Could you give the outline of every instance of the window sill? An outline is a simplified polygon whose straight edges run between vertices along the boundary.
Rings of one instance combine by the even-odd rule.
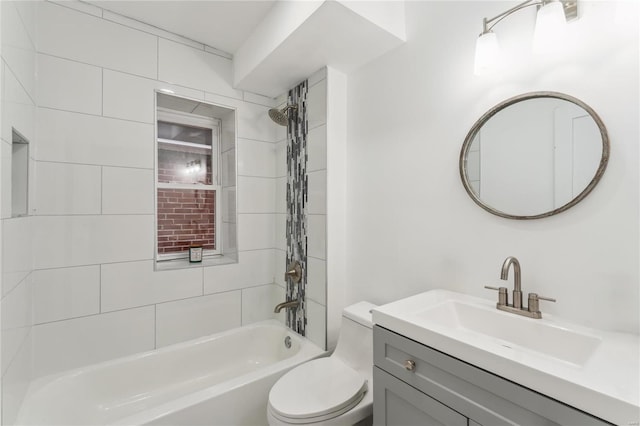
[[[238,263],[237,259],[227,256],[222,255],[220,256],[216,256],[205,258],[202,262],[192,263],[187,260],[189,259],[180,259],[164,261],[155,261],[155,271],[164,271],[184,269],[205,267],[223,265]]]

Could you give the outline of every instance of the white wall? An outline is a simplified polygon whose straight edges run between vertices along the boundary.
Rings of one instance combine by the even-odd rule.
[[[14,420],[31,378],[32,336],[32,304],[33,258],[31,240],[33,216],[12,217],[12,157],[12,127],[29,140],[29,166],[32,171],[35,137],[36,94],[35,83],[35,3],[4,1],[0,3],[1,22],[0,27],[1,49],[0,78],[1,85],[0,158],[0,205],[2,253],[1,260],[1,336],[0,340],[1,354],[2,394],[1,414],[2,424],[11,424]]]
[[[41,3],[38,18],[38,134],[42,141],[37,150],[35,241],[34,303],[35,369],[36,376],[150,349],[271,317],[276,302],[274,281],[276,197],[276,128],[266,114],[273,100],[231,88],[231,61],[190,40],[121,17],[85,3],[66,2],[60,4]],[[178,95],[237,108],[238,122],[238,264],[153,272],[154,243],[154,89],[171,89]]]
[[[555,57],[535,58],[529,49],[535,14],[533,9],[515,14],[496,28],[508,59],[500,75],[477,77],[473,75],[474,45],[484,17],[494,16],[512,5],[502,2],[406,2],[407,44],[349,75],[347,217],[347,253],[348,301],[368,299],[379,304],[435,288],[459,291],[494,300],[497,296],[482,287],[499,281],[499,268],[509,254],[518,257],[523,267],[523,289],[558,299],[557,303],[542,302],[542,310],[594,327],[638,333],[639,261],[638,238],[639,223],[638,146],[639,132],[638,3],[580,2],[583,13],[580,20],[570,24],[570,43]],[[484,112],[505,99],[518,94],[542,90],[561,91],[585,101],[601,116],[610,133],[611,157],[607,171],[596,189],[580,204],[560,215],[535,221],[514,221],[493,216],[476,206],[463,190],[458,171],[459,150],[470,127]]]

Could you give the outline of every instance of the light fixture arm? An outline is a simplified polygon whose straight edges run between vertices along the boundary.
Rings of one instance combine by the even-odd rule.
[[[540,1],[534,2],[534,0],[527,0],[490,19],[484,18],[483,21],[483,30],[482,34],[489,32],[500,22],[507,17],[516,12],[527,7],[538,5],[542,5],[545,1]],[[492,22],[493,24],[489,26]]]
[[[481,35],[489,32],[501,21],[512,14],[522,9],[533,6],[542,6],[554,0],[527,0],[490,19],[484,18],[483,21],[483,30]],[[559,0],[563,6],[563,7],[567,21],[577,18],[577,0]]]

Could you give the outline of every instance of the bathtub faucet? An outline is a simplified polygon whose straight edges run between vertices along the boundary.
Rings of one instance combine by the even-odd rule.
[[[277,304],[274,310],[274,313],[279,313],[282,309],[287,308],[297,308],[300,304],[300,300],[298,299],[296,300],[295,300],[284,302]]]

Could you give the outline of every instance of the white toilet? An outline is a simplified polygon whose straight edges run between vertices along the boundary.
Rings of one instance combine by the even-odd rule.
[[[370,425],[372,420],[373,389],[372,374],[373,359],[372,342],[372,327],[371,310],[377,306],[367,302],[360,302],[344,309],[337,347],[331,356],[310,361],[293,369],[281,377],[270,390],[267,413],[270,426],[298,425]]]

